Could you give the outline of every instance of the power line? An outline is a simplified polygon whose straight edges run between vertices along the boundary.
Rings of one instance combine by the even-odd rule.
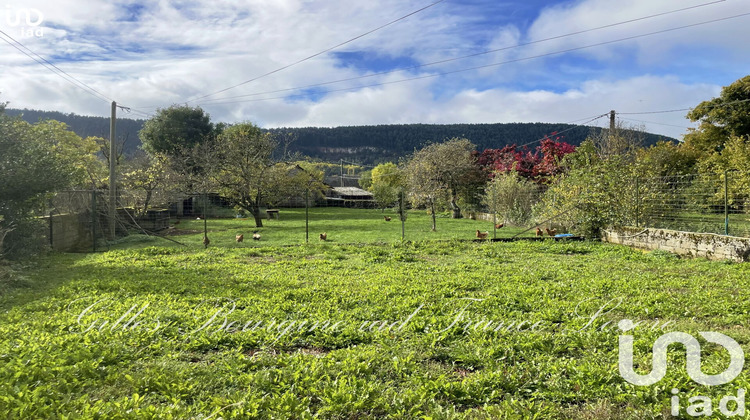
[[[609,115],[609,113],[605,113],[594,117],[588,117],[583,119],[575,120],[570,122],[564,123],[565,125],[570,124],[590,118],[589,120],[584,123],[571,127],[555,133],[553,134],[557,135],[573,130],[578,129],[582,126],[585,126],[590,123],[597,120]],[[518,146],[516,148],[522,148],[542,141],[550,137],[546,136],[531,142]]]
[[[0,34],[14,42],[11,42],[4,38],[0,37],[5,42],[11,46],[44,67],[73,85],[84,90],[89,94],[97,98],[107,102],[112,102],[113,100],[81,81],[72,76],[26,46],[5,32],[0,29]],[[19,48],[20,45],[23,49]]]
[[[362,86],[330,90],[326,93],[357,90],[370,87],[376,87],[399,83],[426,79],[493,67],[557,55],[563,54],[616,43],[670,32],[724,21],[750,15],[750,12],[711,20],[637,35],[572,48],[510,60],[446,72],[437,73],[392,81],[376,83]],[[302,94],[290,95],[266,98],[232,101],[212,103],[205,105],[220,105],[250,102],[256,102],[281,99],[289,99],[297,97],[305,97],[308,95]],[[676,112],[680,110],[671,110],[667,112]]]
[[[690,127],[684,126],[680,126],[672,124],[661,123],[652,121],[647,121],[634,119],[624,118],[619,118],[622,120],[626,121],[657,125],[671,127],[685,129],[692,128]]]
[[[391,74],[396,72],[412,70],[446,63],[498,52],[532,45],[599,30],[671,14],[725,2],[727,0],[720,0],[684,8],[678,9],[633,19],[565,34],[500,48],[437,61],[428,63],[360,76],[319,83],[298,87],[240,95],[222,98],[210,99],[204,102],[213,101],[217,101],[284,92],[323,86]]]
[[[212,96],[252,82],[262,78],[276,73],[331,51],[337,48],[352,42],[382,29],[396,23],[445,1],[446,0],[439,0],[426,6],[376,28],[368,31],[355,37],[297,61],[256,77],[252,78],[240,83],[220,90],[188,101],[186,102],[192,102]]]
[[[680,109],[676,109],[655,111],[635,112],[618,112],[617,115],[637,115],[656,114],[669,113],[690,111],[695,108],[682,108]],[[750,102],[750,99],[745,99],[739,100],[715,104],[707,104],[706,107],[711,108],[722,107],[736,104],[741,103]]]

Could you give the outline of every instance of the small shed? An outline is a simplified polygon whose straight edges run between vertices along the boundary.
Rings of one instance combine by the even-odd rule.
[[[376,203],[371,192],[355,187],[332,187],[326,194],[326,202],[328,206],[350,207],[363,208],[376,208]]]

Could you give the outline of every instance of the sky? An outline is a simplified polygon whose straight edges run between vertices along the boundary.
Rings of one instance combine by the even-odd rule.
[[[575,1],[509,0],[263,0],[99,1],[5,0],[0,6],[0,100],[12,107],[101,116],[109,116],[111,100],[130,109],[119,109],[120,117],[147,118],[158,110],[178,103],[202,107],[215,122],[252,122],[264,128],[422,123],[431,124],[536,122],[584,124],[603,127],[609,124],[605,114],[614,109],[621,124],[680,139],[695,124],[686,119],[687,109],[719,95],[721,88],[750,73],[750,3],[746,0],[579,0]]]

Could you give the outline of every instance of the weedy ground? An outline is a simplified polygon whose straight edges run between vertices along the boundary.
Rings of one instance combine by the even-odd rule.
[[[216,419],[220,418],[431,419],[558,418],[605,419],[669,418],[671,388],[680,388],[683,407],[691,395],[709,395],[715,400],[749,386],[744,372],[730,384],[710,388],[698,386],[685,373],[684,348],[672,347],[667,377],[653,386],[638,387],[625,382],[618,373],[618,321],[625,318],[643,322],[633,331],[638,371],[649,372],[653,341],[666,331],[716,331],[726,333],[748,350],[748,265],[682,259],[660,252],[646,253],[612,245],[590,242],[530,242],[498,243],[449,240],[384,241],[366,229],[372,222],[345,219],[353,210],[330,218],[334,241],[290,244],[300,239],[299,232],[282,235],[281,221],[268,223],[261,242],[234,243],[234,234],[247,232],[238,220],[212,221],[212,245],[204,251],[198,233],[178,235],[185,247],[156,238],[132,237],[98,254],[55,254],[13,267],[0,284],[0,419]],[[726,367],[729,357],[721,348],[703,346],[703,371],[716,374]],[[477,222],[444,220],[441,225],[471,239]],[[349,230],[333,230],[345,220]]]

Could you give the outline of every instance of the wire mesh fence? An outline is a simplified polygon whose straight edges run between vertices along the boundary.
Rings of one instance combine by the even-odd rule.
[[[544,185],[512,191],[502,189],[486,192],[484,201],[477,200],[473,204],[461,203],[463,220],[452,219],[448,204],[433,216],[427,209],[411,209],[402,224],[395,202],[381,207],[368,192],[354,187],[332,187],[323,194],[289,196],[259,209],[259,218],[237,207],[217,193],[186,193],[173,190],[156,190],[146,193],[123,190],[118,193],[115,232],[110,231],[107,190],[61,191],[54,194],[39,215],[47,222],[48,230],[44,239],[56,250],[89,252],[108,250],[114,238],[136,233],[165,238],[169,241],[200,246],[204,233],[217,243],[233,244],[238,238],[258,236],[260,244],[277,244],[288,245],[320,240],[324,237],[327,242],[389,242],[403,238],[409,240],[436,239],[486,239],[519,236],[523,237],[548,236],[565,216],[564,211],[571,203],[553,203],[553,218],[542,217],[538,212],[538,205],[545,192]],[[653,178],[637,178],[624,183],[616,195],[620,223],[646,228],[661,228],[693,232],[750,237],[750,174],[737,172],[722,173]]]
[[[712,233],[736,236],[750,236],[750,174],[735,171],[730,172],[654,178],[640,178],[635,180],[636,190],[636,226],[669,229],[702,233]]]
[[[97,190],[66,190],[57,192],[51,195],[45,207],[41,209],[39,215],[47,224],[46,234],[43,238],[53,249],[65,251],[75,251],[84,252],[97,250],[97,244],[103,240],[108,234],[108,226],[106,222],[107,204],[104,192]]]

